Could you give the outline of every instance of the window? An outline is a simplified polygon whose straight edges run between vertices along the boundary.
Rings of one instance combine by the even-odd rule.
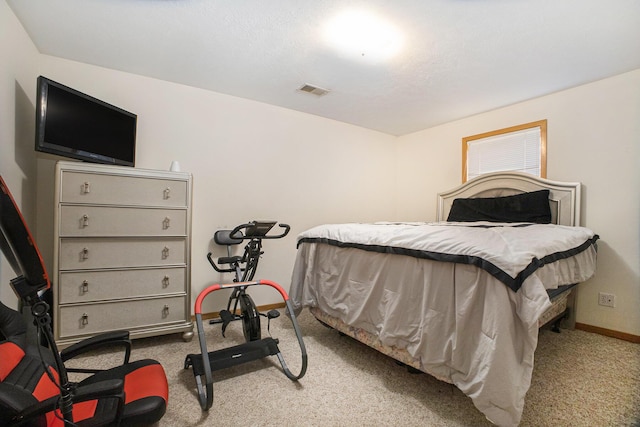
[[[539,121],[511,127],[468,137],[462,138],[462,181],[464,182],[484,173],[503,171],[519,171],[546,178],[546,132],[547,124],[546,120]]]

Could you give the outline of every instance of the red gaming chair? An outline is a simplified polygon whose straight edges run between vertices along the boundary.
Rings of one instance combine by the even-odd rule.
[[[30,307],[38,332],[38,343],[27,340],[27,325],[22,314],[0,303],[0,426],[119,426],[139,426],[155,424],[165,414],[168,398],[168,385],[164,370],[158,362],[148,359],[130,362],[129,357],[131,346],[128,331],[114,332],[96,336],[69,347],[59,353],[51,332],[49,307],[40,295],[51,286],[37,247],[5,183],[0,175],[0,248],[18,276],[11,281],[11,286],[25,307]],[[78,355],[111,344],[124,349],[124,363],[120,366],[105,370],[90,370],[66,369],[64,362]],[[69,371],[92,374],[78,383],[69,382],[67,375]]]

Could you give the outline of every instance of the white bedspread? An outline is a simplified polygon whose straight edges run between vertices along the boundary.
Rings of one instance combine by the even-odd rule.
[[[298,235],[298,241],[318,241],[344,247],[356,247],[364,250],[410,255],[415,257],[440,261],[464,263],[475,265],[486,270],[514,290],[518,289],[522,281],[535,270],[564,258],[570,257],[593,246],[597,237],[592,230],[582,227],[573,227],[548,224],[496,223],[483,222],[465,223],[385,223],[369,224],[356,223],[348,224],[331,224],[315,227]],[[558,285],[549,283],[547,289]]]
[[[470,225],[378,223],[331,225],[316,227],[301,234],[290,290],[290,297],[295,309],[314,306],[352,326],[361,328],[379,337],[382,344],[405,349],[420,362],[425,371],[453,383],[472,399],[476,407],[497,425],[517,425],[521,417],[525,395],[530,385],[534,353],[537,344],[538,318],[551,305],[545,289],[586,280],[595,273],[595,234],[586,228],[549,225],[475,227]],[[504,274],[517,284],[517,293],[498,278]],[[390,256],[403,253],[414,256]],[[445,255],[454,255],[447,263]]]

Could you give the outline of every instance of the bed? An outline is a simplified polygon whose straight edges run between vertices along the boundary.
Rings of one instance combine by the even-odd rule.
[[[530,385],[539,327],[566,317],[569,328],[574,321],[576,285],[595,275],[598,235],[580,225],[580,184],[551,181],[516,172],[500,172],[481,176],[449,191],[438,194],[437,223],[424,223],[324,224],[300,233],[290,292],[294,312],[307,307],[318,320],[414,368],[457,386],[492,423],[499,425],[517,425],[521,417],[526,393]]]

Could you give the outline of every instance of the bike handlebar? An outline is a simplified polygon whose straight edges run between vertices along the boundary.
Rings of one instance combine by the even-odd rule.
[[[216,243],[221,244],[233,245],[239,243],[243,240],[248,240],[277,239],[285,237],[290,232],[290,226],[287,224],[278,224],[280,228],[285,229],[279,234],[267,235],[276,223],[275,221],[253,221],[236,226],[232,231],[223,230],[216,232]],[[232,266],[228,268],[220,268],[212,258],[212,254],[210,251],[207,255],[208,261],[217,272],[222,273],[227,273],[236,272],[236,268]],[[233,256],[219,258],[218,263],[227,264],[231,264],[239,262],[246,262],[245,257]],[[218,237],[218,233],[221,233],[221,237]],[[246,232],[242,233],[243,229]]]
[[[235,272],[235,268],[222,268],[218,267],[214,260],[212,258],[212,254],[210,251],[207,255],[207,258],[209,262],[215,270],[216,271],[220,273],[228,273]]]
[[[275,235],[266,235],[276,223],[274,222],[266,222],[252,221],[250,222],[236,226],[229,234],[232,238],[236,239],[249,240],[254,238],[265,239],[277,239],[285,237],[290,232],[290,226],[287,224],[278,224],[279,227],[284,228],[284,230],[281,234]],[[237,234],[244,229],[246,231],[241,234]]]

